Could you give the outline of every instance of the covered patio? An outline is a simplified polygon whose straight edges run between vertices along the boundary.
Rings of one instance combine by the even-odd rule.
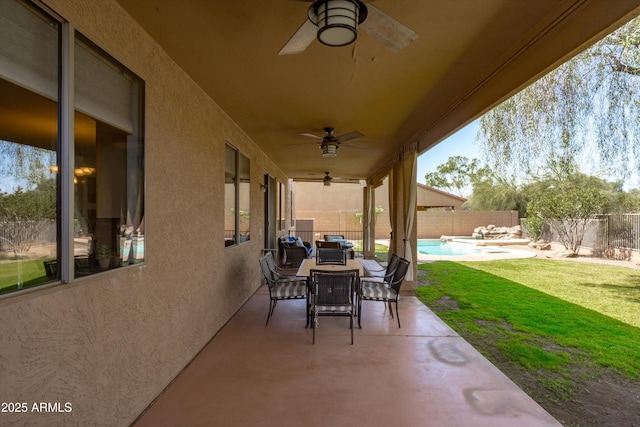
[[[257,425],[530,426],[558,424],[543,410],[412,296],[401,299],[401,330],[379,303],[365,303],[362,325],[351,346],[345,319],[322,319],[314,346],[304,323],[304,302],[280,302],[267,328],[268,295],[262,286],[258,258],[277,247],[278,238],[297,229],[293,208],[296,181],[366,182],[362,200],[364,253],[371,256],[375,241],[375,190],[388,178],[392,251],[413,261],[403,291],[416,290],[416,157],[514,93],[640,13],[640,0],[435,1],[389,0],[365,1],[371,25],[386,17],[395,29],[407,28],[419,36],[397,52],[363,30],[356,42],[344,47],[326,47],[312,37],[303,53],[279,56],[281,49],[306,22],[312,2],[288,0],[181,1],[169,0],[3,0],[0,15],[8,31],[21,37],[0,49],[14,53],[4,68],[18,71],[20,63],[43,63],[20,46],[26,43],[51,58],[51,77],[46,86],[59,99],[55,104],[34,85],[18,85],[7,76],[0,78],[2,105],[8,107],[0,117],[4,140],[18,140],[20,148],[36,147],[43,135],[67,176],[56,188],[56,243],[63,272],[46,283],[0,296],[0,395],[2,402],[59,402],[73,409],[65,413],[0,413],[1,425],[196,425],[253,426]],[[74,174],[82,153],[75,153],[75,116],[83,112],[75,89],[83,84],[75,48],[88,43],[98,64],[117,65],[134,79],[122,84],[140,97],[123,97],[113,105],[130,109],[144,133],[144,156],[134,157],[143,147],[128,140],[131,131],[119,130],[113,149],[132,146],[120,160],[137,173],[114,175],[113,186],[100,191],[97,177],[88,194],[116,195],[144,206],[144,261],[87,276],[75,275],[74,248],[76,210]],[[101,199],[87,199],[86,213],[116,229],[127,222],[119,208],[100,213]],[[96,113],[88,137],[92,148],[112,139],[111,120]],[[96,100],[111,92],[114,85],[88,72]],[[24,15],[33,27],[18,25],[8,6]],[[325,128],[334,129],[336,139],[323,138]],[[142,187],[145,200],[132,196]],[[96,168],[112,169],[106,161]],[[37,42],[42,33],[49,44]],[[49,163],[40,168],[49,175]]]
[[[350,345],[348,320],[344,318],[321,318],[316,333],[316,344],[312,345],[310,329],[305,329],[305,309],[303,300],[282,301],[266,327],[264,321],[268,303],[268,291],[263,285],[246,303],[136,422],[135,427],[188,425],[225,426],[270,426],[295,425],[311,427],[355,425],[372,426],[491,426],[550,426],[561,425],[462,338],[446,325],[415,297],[403,297],[400,302],[401,330],[380,302],[363,302],[362,329],[355,328],[354,346]]]

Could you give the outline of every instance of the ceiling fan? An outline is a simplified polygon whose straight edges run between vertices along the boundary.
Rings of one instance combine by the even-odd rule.
[[[324,186],[330,186],[333,179],[330,175],[330,172],[325,172],[325,177],[323,178],[323,182]]]
[[[358,26],[366,32],[395,52],[399,51],[416,39],[419,35],[384,12],[369,3],[366,4],[360,0],[315,0],[309,8],[306,20],[280,51],[277,55],[297,54],[302,53],[316,38],[322,43],[329,46],[345,46],[355,41],[358,36]]]
[[[333,127],[324,127],[325,135],[321,137],[311,133],[302,133],[299,135],[313,138],[321,141],[319,147],[322,151],[322,155],[325,157],[333,157],[337,155],[337,150],[342,143],[365,136],[360,131],[354,131],[338,136],[334,136],[333,134],[335,130]]]

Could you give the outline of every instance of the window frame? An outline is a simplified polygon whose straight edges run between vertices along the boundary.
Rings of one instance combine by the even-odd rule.
[[[237,246],[243,243],[250,241],[251,231],[251,222],[250,218],[251,204],[251,161],[249,157],[242,152],[239,148],[228,142],[225,142],[225,148],[224,185],[229,184],[226,182],[228,166],[232,166],[235,173],[232,178],[233,188],[233,199],[232,206],[227,206],[227,194],[225,189],[224,215],[227,215],[227,208],[233,213],[233,222],[234,226],[231,238],[226,237],[227,232],[226,227],[227,222],[225,217],[223,224],[223,230],[225,237],[225,247]],[[227,165],[227,150],[233,151],[233,165]],[[246,188],[242,185],[247,183],[246,190],[246,203],[249,208],[248,210],[243,210],[244,203],[242,203],[243,193]],[[242,234],[243,232],[240,227],[243,218],[247,224],[246,234]],[[242,162],[246,162],[246,171],[244,170]],[[243,172],[246,172],[246,177],[242,177]],[[246,182],[242,181],[247,178]]]

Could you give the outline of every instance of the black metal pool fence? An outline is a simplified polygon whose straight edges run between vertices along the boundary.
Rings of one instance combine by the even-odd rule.
[[[604,254],[608,251],[613,249],[618,250],[626,250],[631,251],[640,249],[640,213],[636,214],[617,214],[599,215],[587,221],[585,228],[585,233],[581,246],[593,249],[596,254]],[[546,224],[542,238],[548,241],[556,242],[560,241],[557,231]],[[521,221],[523,228],[523,233],[528,236],[526,228],[526,221]]]

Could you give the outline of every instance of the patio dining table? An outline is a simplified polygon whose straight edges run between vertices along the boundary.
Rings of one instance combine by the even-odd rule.
[[[295,276],[305,277],[309,277],[312,269],[317,270],[332,271],[351,270],[353,269],[358,270],[360,276],[363,276],[365,274],[365,270],[362,264],[359,260],[355,259],[346,259],[346,265],[339,265],[327,264],[317,265],[315,258],[308,258],[303,260]]]

